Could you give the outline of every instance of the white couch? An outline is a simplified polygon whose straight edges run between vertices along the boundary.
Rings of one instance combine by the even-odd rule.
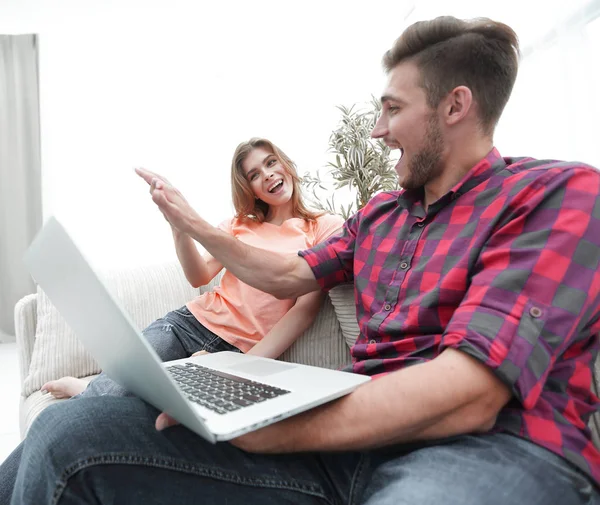
[[[42,290],[38,287],[37,293],[23,297],[15,307],[15,322],[22,388],[20,411],[20,431],[23,438],[34,419],[43,409],[52,403],[63,401],[41,393],[41,386],[47,381],[69,375],[91,380],[99,371],[99,367],[86,351]],[[197,289],[192,288],[186,280],[179,265],[174,262],[157,265],[109,271],[100,273],[106,284],[140,329],[169,311],[178,308],[219,281],[219,276],[210,285]],[[280,358],[284,360],[331,368],[337,368],[350,362],[349,346],[356,337],[358,330],[356,323],[352,290],[347,287],[334,289],[333,295],[340,318],[336,316],[330,297],[326,297],[315,322]],[[344,325],[346,339],[340,326],[340,319]]]

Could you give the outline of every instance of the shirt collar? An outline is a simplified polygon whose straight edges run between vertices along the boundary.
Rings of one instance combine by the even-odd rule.
[[[471,168],[460,181],[441,198],[436,203],[444,204],[457,198],[491,177],[497,170],[505,167],[506,163],[494,146],[491,151]],[[407,209],[411,214],[420,215],[423,211],[423,202],[424,192],[422,187],[414,190],[402,190],[398,197],[398,205],[403,208]]]
[[[452,194],[454,199],[490,178],[499,168],[503,168],[507,165],[497,149],[494,146],[491,151],[470,170],[448,193]]]

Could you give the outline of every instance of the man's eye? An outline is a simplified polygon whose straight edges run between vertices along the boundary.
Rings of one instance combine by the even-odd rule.
[[[399,107],[395,106],[390,106],[388,109],[388,113],[391,115],[393,115],[399,111],[400,109]]]

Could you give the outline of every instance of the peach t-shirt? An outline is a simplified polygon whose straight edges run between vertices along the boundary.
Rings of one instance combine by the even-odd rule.
[[[201,295],[187,304],[188,308],[201,324],[226,341],[246,352],[265,336],[280,319],[295,303],[295,299],[279,300],[242,282],[226,270],[219,286],[212,291]],[[326,214],[317,219],[317,223],[310,223],[300,218],[292,218],[285,221],[279,226],[268,223],[241,222],[237,219],[228,220],[218,225],[220,229],[249,245],[275,252],[292,253],[309,248],[326,239],[342,226],[344,220],[338,216]]]

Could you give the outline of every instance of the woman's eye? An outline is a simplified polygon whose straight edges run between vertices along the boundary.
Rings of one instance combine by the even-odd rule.
[[[258,176],[259,175],[255,172],[253,173],[252,173],[249,180],[252,181],[254,181]]]
[[[268,161],[267,166],[269,167],[275,164],[276,162],[276,160],[274,159],[272,159]]]

